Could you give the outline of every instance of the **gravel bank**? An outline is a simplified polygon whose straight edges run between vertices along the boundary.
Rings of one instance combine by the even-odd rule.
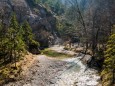
[[[51,58],[44,55],[39,55],[35,57],[35,62],[33,62],[32,66],[29,68],[27,74],[23,75],[23,76],[19,81],[10,83],[3,86],[97,86],[100,79],[101,78],[97,75],[97,71],[93,69],[87,69],[86,71],[86,67],[79,59],[82,57],[78,57],[62,59],[60,60]],[[62,52],[66,53],[65,52],[63,49],[63,47],[56,46],[51,48],[52,50],[56,50],[58,52]],[[73,52],[67,51],[66,51],[68,53],[72,53],[73,55]]]

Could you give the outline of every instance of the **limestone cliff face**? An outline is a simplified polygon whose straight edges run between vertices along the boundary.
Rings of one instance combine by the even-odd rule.
[[[42,46],[46,47],[50,44],[53,43],[54,38],[55,40],[56,34],[56,19],[51,12],[47,11],[47,10],[44,6],[36,4],[35,4],[33,0],[0,0],[0,12],[1,18],[5,21],[3,22],[7,25],[9,24],[9,20],[12,13],[13,12],[15,12],[17,16],[19,23],[21,23],[25,20],[29,21],[30,24],[36,37],[36,41],[37,39],[41,44]]]

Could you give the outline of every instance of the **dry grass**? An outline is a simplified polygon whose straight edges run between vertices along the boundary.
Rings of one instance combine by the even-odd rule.
[[[27,69],[31,66],[34,61],[34,56],[32,54],[28,53],[28,55],[26,55],[17,62],[16,68],[15,69],[15,64],[14,63],[10,63],[6,65],[4,65],[0,67],[0,86],[6,83],[18,80],[21,76],[22,75],[27,74]]]

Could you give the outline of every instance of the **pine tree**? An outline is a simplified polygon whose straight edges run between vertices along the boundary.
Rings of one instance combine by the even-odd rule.
[[[2,29],[2,24],[0,22],[0,57],[1,57],[3,52],[2,51],[2,37],[3,39],[2,35],[3,37],[2,33],[3,27]]]
[[[2,43],[2,28],[3,30],[2,25],[0,22],[0,54],[1,52],[1,48],[2,46],[1,47]]]
[[[2,21],[0,24],[0,57],[1,59],[4,58],[4,63],[6,59],[5,59],[7,52],[6,53],[7,41],[6,32],[6,28],[4,28]]]
[[[110,37],[107,44],[107,48],[105,52],[105,58],[104,65],[104,69],[102,73],[102,75],[103,75],[107,76],[103,78],[103,82],[106,82],[107,84],[103,86],[112,86],[115,82],[115,33],[113,33]]]
[[[28,22],[26,21],[25,21],[22,26],[23,32],[24,41],[25,41],[28,46],[31,42],[33,38],[32,30]]]
[[[25,45],[22,39],[23,39],[21,35],[21,31],[19,30],[21,30],[19,26],[18,22],[16,18],[16,16],[13,12],[13,14],[10,21],[10,25],[8,29],[8,33],[7,31],[8,35],[7,33],[8,43],[8,50],[11,63],[13,59],[15,63],[15,68],[16,66],[17,57],[18,59],[22,53],[22,51],[26,50],[24,49],[25,47]]]
[[[16,19],[16,15],[13,13],[11,17],[9,29],[8,27],[8,33],[7,31],[8,35],[7,33],[8,41],[8,49],[9,53],[10,61],[11,62],[14,56],[13,55],[15,50],[14,49],[16,36],[18,31],[18,27],[19,27],[18,23]]]
[[[32,32],[32,30],[28,22],[26,21],[22,24],[22,28],[21,29],[23,30],[21,30],[23,33],[22,32],[23,36],[24,39],[23,39],[26,45],[27,45],[27,48],[28,50],[31,45],[35,45],[35,46],[39,47],[39,44],[36,40],[35,42],[34,36]]]
[[[11,17],[9,27],[7,29],[3,27],[3,24],[0,24],[0,33],[1,31],[0,38],[0,58],[4,58],[4,62],[9,61],[15,63],[15,69],[16,67],[16,63],[19,58],[23,56],[21,55],[24,55],[26,50],[32,45],[32,46],[34,45],[38,47],[39,45],[39,43],[38,42],[34,40],[34,36],[32,32],[32,30],[28,22],[26,20],[21,27],[20,25],[19,27],[19,24],[16,18],[16,14],[14,12]]]

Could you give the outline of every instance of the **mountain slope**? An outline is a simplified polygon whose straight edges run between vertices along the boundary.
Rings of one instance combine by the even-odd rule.
[[[36,39],[38,41],[41,43],[41,46],[46,47],[50,44],[53,43],[54,43],[54,39],[57,39],[54,37],[58,37],[56,35],[56,18],[43,6],[36,4],[35,4],[33,0],[1,0],[0,3],[0,16],[1,14],[0,18],[2,22],[2,19],[4,23],[8,26],[11,14],[13,13],[11,12],[15,12],[17,16],[18,21],[21,23],[26,20],[29,22],[32,28],[34,33],[35,33]]]

